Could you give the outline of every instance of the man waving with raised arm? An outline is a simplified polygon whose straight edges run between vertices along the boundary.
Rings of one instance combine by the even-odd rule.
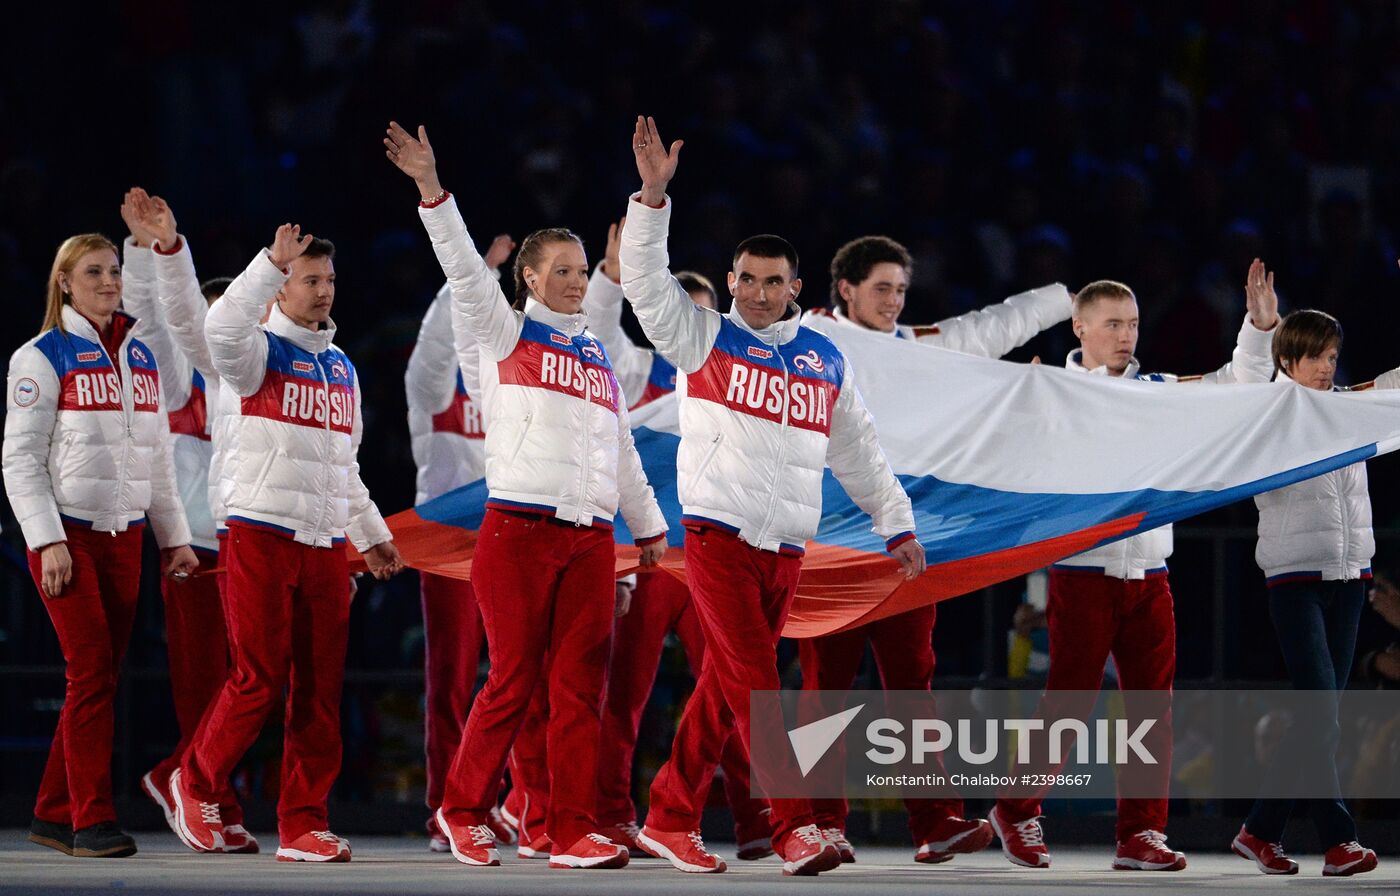
[[[828,465],[859,506],[874,517],[874,528],[911,579],[925,570],[924,550],[915,538],[911,503],[885,460],[847,360],[829,340],[798,322],[798,255],[787,241],[773,235],[752,236],[737,247],[727,285],[735,300],[728,316],[695,304],[669,271],[666,243],[671,208],[665,190],[675,173],[681,141],[666,149],[653,120],[638,118],[632,144],[643,187],[630,203],[620,251],[623,289],[650,341],[678,370],[681,440],[678,455],[678,487],[686,529],[687,575],[710,655],[679,725],[670,759],[652,783],[650,812],[639,840],[683,871],[724,871],[724,863],[704,848],[697,829],[710,778],[729,731],[736,726],[746,746],[751,742],[750,691],[779,689],[775,647],[797,585],[805,543],[816,531],[820,517],[823,470]],[[773,801],[774,848],[784,859],[784,874],[816,874],[840,863],[837,849],[813,822],[810,803],[803,798]],[[754,724],[781,724],[781,720],[752,720]]]

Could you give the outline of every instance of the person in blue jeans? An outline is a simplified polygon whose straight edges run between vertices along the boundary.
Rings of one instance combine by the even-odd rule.
[[[1330,797],[1311,801],[1310,812],[1325,850],[1323,876],[1350,876],[1377,868],[1376,853],[1359,845],[1354,821],[1341,796],[1335,760],[1340,734],[1338,715],[1340,692],[1346,688],[1354,657],[1358,627],[1374,546],[1365,462],[1359,463],[1255,497],[1260,515],[1256,561],[1264,571],[1269,589],[1270,612],[1293,689],[1319,692],[1318,715],[1289,734],[1289,761],[1272,763],[1265,773],[1266,784],[1298,773],[1321,776]],[[1321,311],[1304,310],[1287,314],[1273,340],[1276,380],[1281,387],[1341,391],[1334,383],[1343,331],[1338,320]],[[1299,866],[1285,854],[1281,839],[1296,800],[1259,798],[1232,844],[1234,853],[1252,860],[1265,874],[1296,874]],[[1400,369],[1348,390],[1400,387]],[[1257,261],[1250,274],[1261,279],[1255,288],[1272,288],[1272,278]]]

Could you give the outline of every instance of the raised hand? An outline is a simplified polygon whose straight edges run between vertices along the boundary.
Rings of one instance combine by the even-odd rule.
[[[1248,312],[1253,325],[1258,329],[1264,331],[1271,330],[1278,323],[1278,299],[1274,289],[1274,273],[1268,271],[1261,259],[1255,258],[1249,267],[1245,287]]]
[[[620,283],[621,272],[619,258],[621,234],[626,221],[625,216],[614,224],[610,224],[608,233],[602,270],[604,274],[615,283]]]
[[[120,211],[121,216],[135,242],[142,247],[150,247],[156,238],[142,214],[142,203],[149,203],[149,198],[144,190],[139,187],[132,187],[124,196]]]
[[[484,262],[487,267],[492,269],[501,267],[515,249],[517,245],[513,239],[507,234],[501,234],[495,237],[484,256]]]
[[[143,207],[143,215],[148,227],[157,238],[158,247],[167,250],[172,249],[178,240],[178,230],[176,220],[172,210],[163,198],[153,195]]]
[[[664,202],[666,188],[674,176],[678,162],[679,151],[683,145],[683,140],[674,141],[668,150],[659,135],[654,118],[638,116],[634,130],[633,147],[638,171],[642,179],[641,201],[649,206],[658,207]]]
[[[269,248],[270,260],[280,269],[286,269],[290,262],[304,253],[309,246],[312,238],[312,234],[301,235],[299,225],[283,224],[277,230],[272,244]]]
[[[402,171],[412,177],[419,188],[421,197],[426,201],[436,198],[443,192],[436,171],[435,157],[424,126],[419,125],[416,139],[397,123],[391,121],[386,131],[386,136],[383,141],[386,148],[386,157]]]

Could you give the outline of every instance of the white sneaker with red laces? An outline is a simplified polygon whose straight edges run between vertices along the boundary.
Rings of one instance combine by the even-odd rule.
[[[1374,850],[1363,847],[1355,840],[1333,846],[1326,851],[1324,859],[1323,876],[1349,876],[1374,870],[1379,864]]]
[[[831,844],[836,847],[841,863],[856,863],[856,857],[853,846],[850,842],[841,828],[837,827],[820,829],[822,833]]]
[[[662,832],[645,825],[638,834],[638,841],[642,846],[656,855],[667,860],[680,871],[695,873],[723,873],[727,867],[720,857],[708,851],[705,847],[699,831],[681,832]]]
[[[989,819],[993,831],[1001,841],[1004,854],[1012,863],[1026,867],[1037,868],[1046,868],[1050,866],[1050,856],[1044,842],[1043,830],[1037,817],[1014,823],[1002,821],[999,807],[992,810]]]
[[[563,852],[552,853],[549,858],[549,867],[553,869],[615,869],[624,867],[628,864],[630,856],[627,848],[615,843],[600,833],[590,833],[577,841]]]
[[[1236,855],[1254,861],[1261,873],[1277,875],[1292,875],[1298,873],[1299,865],[1287,856],[1281,843],[1266,841],[1249,833],[1243,826],[1232,842],[1231,848]]]
[[[302,835],[290,843],[279,846],[275,859],[280,862],[336,862],[341,863],[351,861],[351,852],[349,842],[328,831],[313,831]]]
[[[488,825],[451,825],[441,808],[435,814],[439,828],[447,835],[450,849],[454,857],[461,863],[474,866],[497,866],[501,863],[496,846],[495,834]]]
[[[1176,851],[1167,846],[1165,833],[1153,830],[1146,830],[1135,834],[1127,840],[1119,843],[1112,867],[1116,870],[1178,871],[1187,868],[1186,858],[1182,852]]]
[[[796,829],[790,833],[783,844],[782,855],[784,860],[783,873],[789,876],[797,875],[804,876],[815,875],[839,867],[841,860],[839,849],[814,823]]]

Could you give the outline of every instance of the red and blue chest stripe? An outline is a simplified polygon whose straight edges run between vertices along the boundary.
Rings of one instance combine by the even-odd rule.
[[[352,431],[354,415],[354,368],[347,356],[333,347],[315,354],[274,333],[264,331],[268,342],[265,379],[257,392],[241,400],[242,415],[260,417],[299,426],[331,430],[347,434]]]
[[[619,405],[619,387],[606,352],[599,341],[586,333],[571,337],[541,322],[526,318],[518,344],[508,357],[497,363],[499,383],[555,392],[604,407],[616,415]]]
[[[53,367],[60,384],[58,410],[103,411],[120,411],[122,407],[121,372],[114,368],[106,350],[99,343],[53,328],[39,339],[36,345]],[[156,413],[159,408],[159,372],[153,355],[147,347],[137,339],[131,339],[123,349],[132,378],[133,411]]]

